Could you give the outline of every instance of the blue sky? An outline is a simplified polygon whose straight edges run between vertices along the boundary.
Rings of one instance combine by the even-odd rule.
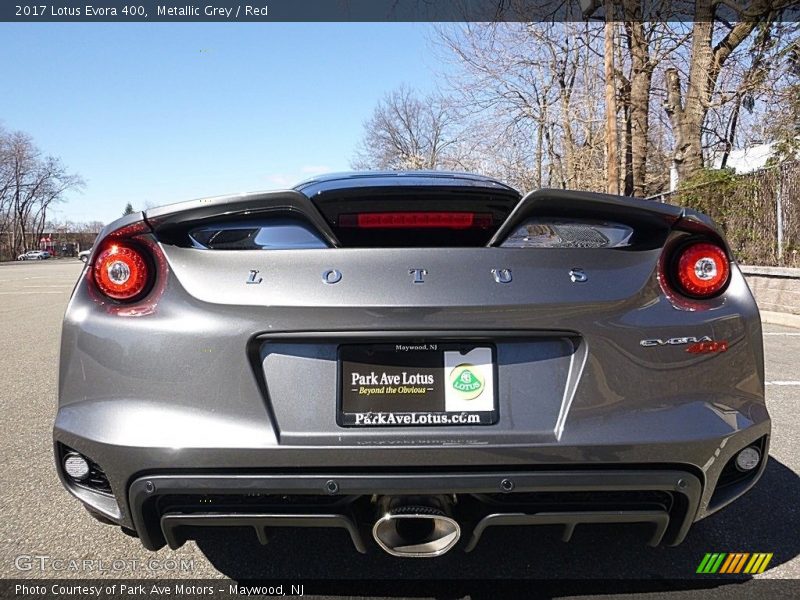
[[[347,170],[364,123],[383,94],[403,83],[424,91],[433,89],[440,66],[432,55],[428,24],[335,24],[183,24],[0,24],[0,59],[3,63],[4,84],[0,99],[0,123],[5,129],[29,132],[43,151],[58,156],[87,182],[86,188],[58,207],[56,217],[78,221],[99,220],[107,222],[119,217],[128,201],[136,208],[222,193],[286,187],[317,172]]]

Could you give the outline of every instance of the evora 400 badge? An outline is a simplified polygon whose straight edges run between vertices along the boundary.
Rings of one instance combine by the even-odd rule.
[[[709,336],[703,336],[699,338],[695,337],[677,337],[666,339],[645,339],[640,341],[640,345],[644,347],[671,346],[674,345],[682,345],[705,342],[714,342]]]
[[[704,354],[724,352],[728,350],[728,340],[712,340],[710,336],[693,337],[678,337],[666,339],[648,339],[640,341],[640,345],[644,347],[679,346],[686,346],[685,352],[692,354]]]

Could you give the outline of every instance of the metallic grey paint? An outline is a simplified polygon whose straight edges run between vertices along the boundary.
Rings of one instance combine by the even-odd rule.
[[[132,310],[101,299],[90,280],[91,258],[75,289],[63,322],[55,442],[87,455],[105,470],[114,493],[112,499],[69,483],[57,465],[65,487],[95,512],[127,528],[141,529],[143,516],[131,512],[130,485],[157,473],[177,478],[199,472],[223,475],[317,473],[323,478],[346,472],[468,472],[472,469],[531,473],[590,468],[660,473],[669,468],[691,473],[698,483],[694,521],[722,507],[754,484],[759,474],[714,496],[720,472],[737,451],[763,438],[767,452],[770,422],[765,405],[761,328],[757,307],[738,267],[731,263],[731,282],[720,297],[695,306],[670,298],[658,280],[663,246],[635,249],[532,249],[496,247],[515,219],[523,219],[538,206],[547,214],[560,204],[582,216],[592,209],[624,217],[626,209],[642,227],[665,227],[669,237],[685,235],[672,229],[679,222],[711,224],[704,216],[663,205],[582,193],[539,191],[525,198],[486,248],[342,248],[308,197],[354,187],[383,188],[442,185],[510,191],[505,185],[473,176],[417,174],[322,178],[299,186],[297,190],[194,201],[126,217],[106,227],[94,248],[112,231],[144,221],[154,232],[145,235],[162,253],[155,288]],[[350,429],[337,426],[336,350],[339,343],[376,340],[413,341],[481,340],[497,345],[500,422],[492,426]],[[307,217],[332,247],[327,249],[214,251],[167,243],[169,229],[215,217],[284,211]],[[689,337],[728,341],[726,353],[688,355],[683,345],[642,346],[641,340]],[[425,269],[424,283],[414,283],[413,269]],[[576,269],[585,273],[585,282],[575,278]]]

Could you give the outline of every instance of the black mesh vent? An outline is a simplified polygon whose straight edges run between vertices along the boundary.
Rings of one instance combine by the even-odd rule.
[[[82,482],[75,483],[76,484],[107,495],[112,495],[112,490],[107,477],[103,470],[95,463],[89,459],[90,471],[88,479]]]
[[[352,501],[351,497],[334,496],[266,494],[255,493],[251,494],[168,495],[158,497],[158,512],[162,514],[173,511],[192,512],[199,510],[204,511],[219,512],[227,510],[241,511],[256,510],[271,510],[295,508],[308,508],[332,506],[346,504]]]
[[[563,492],[527,492],[503,494],[497,493],[483,496],[484,500],[490,503],[507,507],[512,505],[521,509],[533,509],[538,511],[591,510],[663,510],[667,513],[673,508],[674,496],[668,492],[653,490],[643,491],[597,491]]]

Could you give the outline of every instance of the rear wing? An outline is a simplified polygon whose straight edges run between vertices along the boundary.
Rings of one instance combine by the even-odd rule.
[[[554,189],[542,189],[531,192],[524,197],[496,233],[488,245],[498,245],[529,218],[547,217],[587,219],[619,222],[638,230],[645,229],[668,230],[683,214],[683,208],[634,198],[589,192]]]
[[[339,246],[338,241],[325,220],[307,196],[295,190],[279,190],[281,191],[250,193],[214,197],[183,202],[149,210],[144,215],[145,219],[160,240],[179,244],[188,230],[212,222],[224,223],[228,221],[244,219],[253,221],[271,217],[295,217],[308,223],[331,247]]]
[[[230,223],[242,228],[245,222],[257,223],[275,217],[292,218],[306,223],[328,247],[350,246],[347,239],[343,239],[331,206],[348,210],[362,202],[365,209],[381,210],[383,205],[396,210],[419,194],[419,210],[453,210],[474,203],[478,212],[484,206],[491,206],[498,218],[496,228],[475,246],[499,246],[529,219],[591,220],[618,223],[633,228],[636,245],[653,247],[662,244],[671,230],[676,229],[712,236],[724,244],[724,235],[708,216],[692,210],[641,199],[588,192],[553,189],[535,190],[517,201],[506,189],[503,196],[490,195],[488,201],[477,196],[475,187],[466,187],[463,197],[454,186],[448,186],[447,193],[453,196],[446,204],[430,204],[422,198],[431,189],[421,186],[387,186],[382,190],[390,195],[375,199],[361,196],[366,190],[358,190],[358,197],[346,196],[332,204],[323,202],[315,195],[313,200],[301,191],[293,190],[239,194],[193,200],[153,209],[123,218],[109,225],[101,236],[137,221],[156,234],[160,241],[181,246],[187,245],[189,231],[208,225],[225,227]],[[448,240],[444,239],[439,245],[446,245]]]

